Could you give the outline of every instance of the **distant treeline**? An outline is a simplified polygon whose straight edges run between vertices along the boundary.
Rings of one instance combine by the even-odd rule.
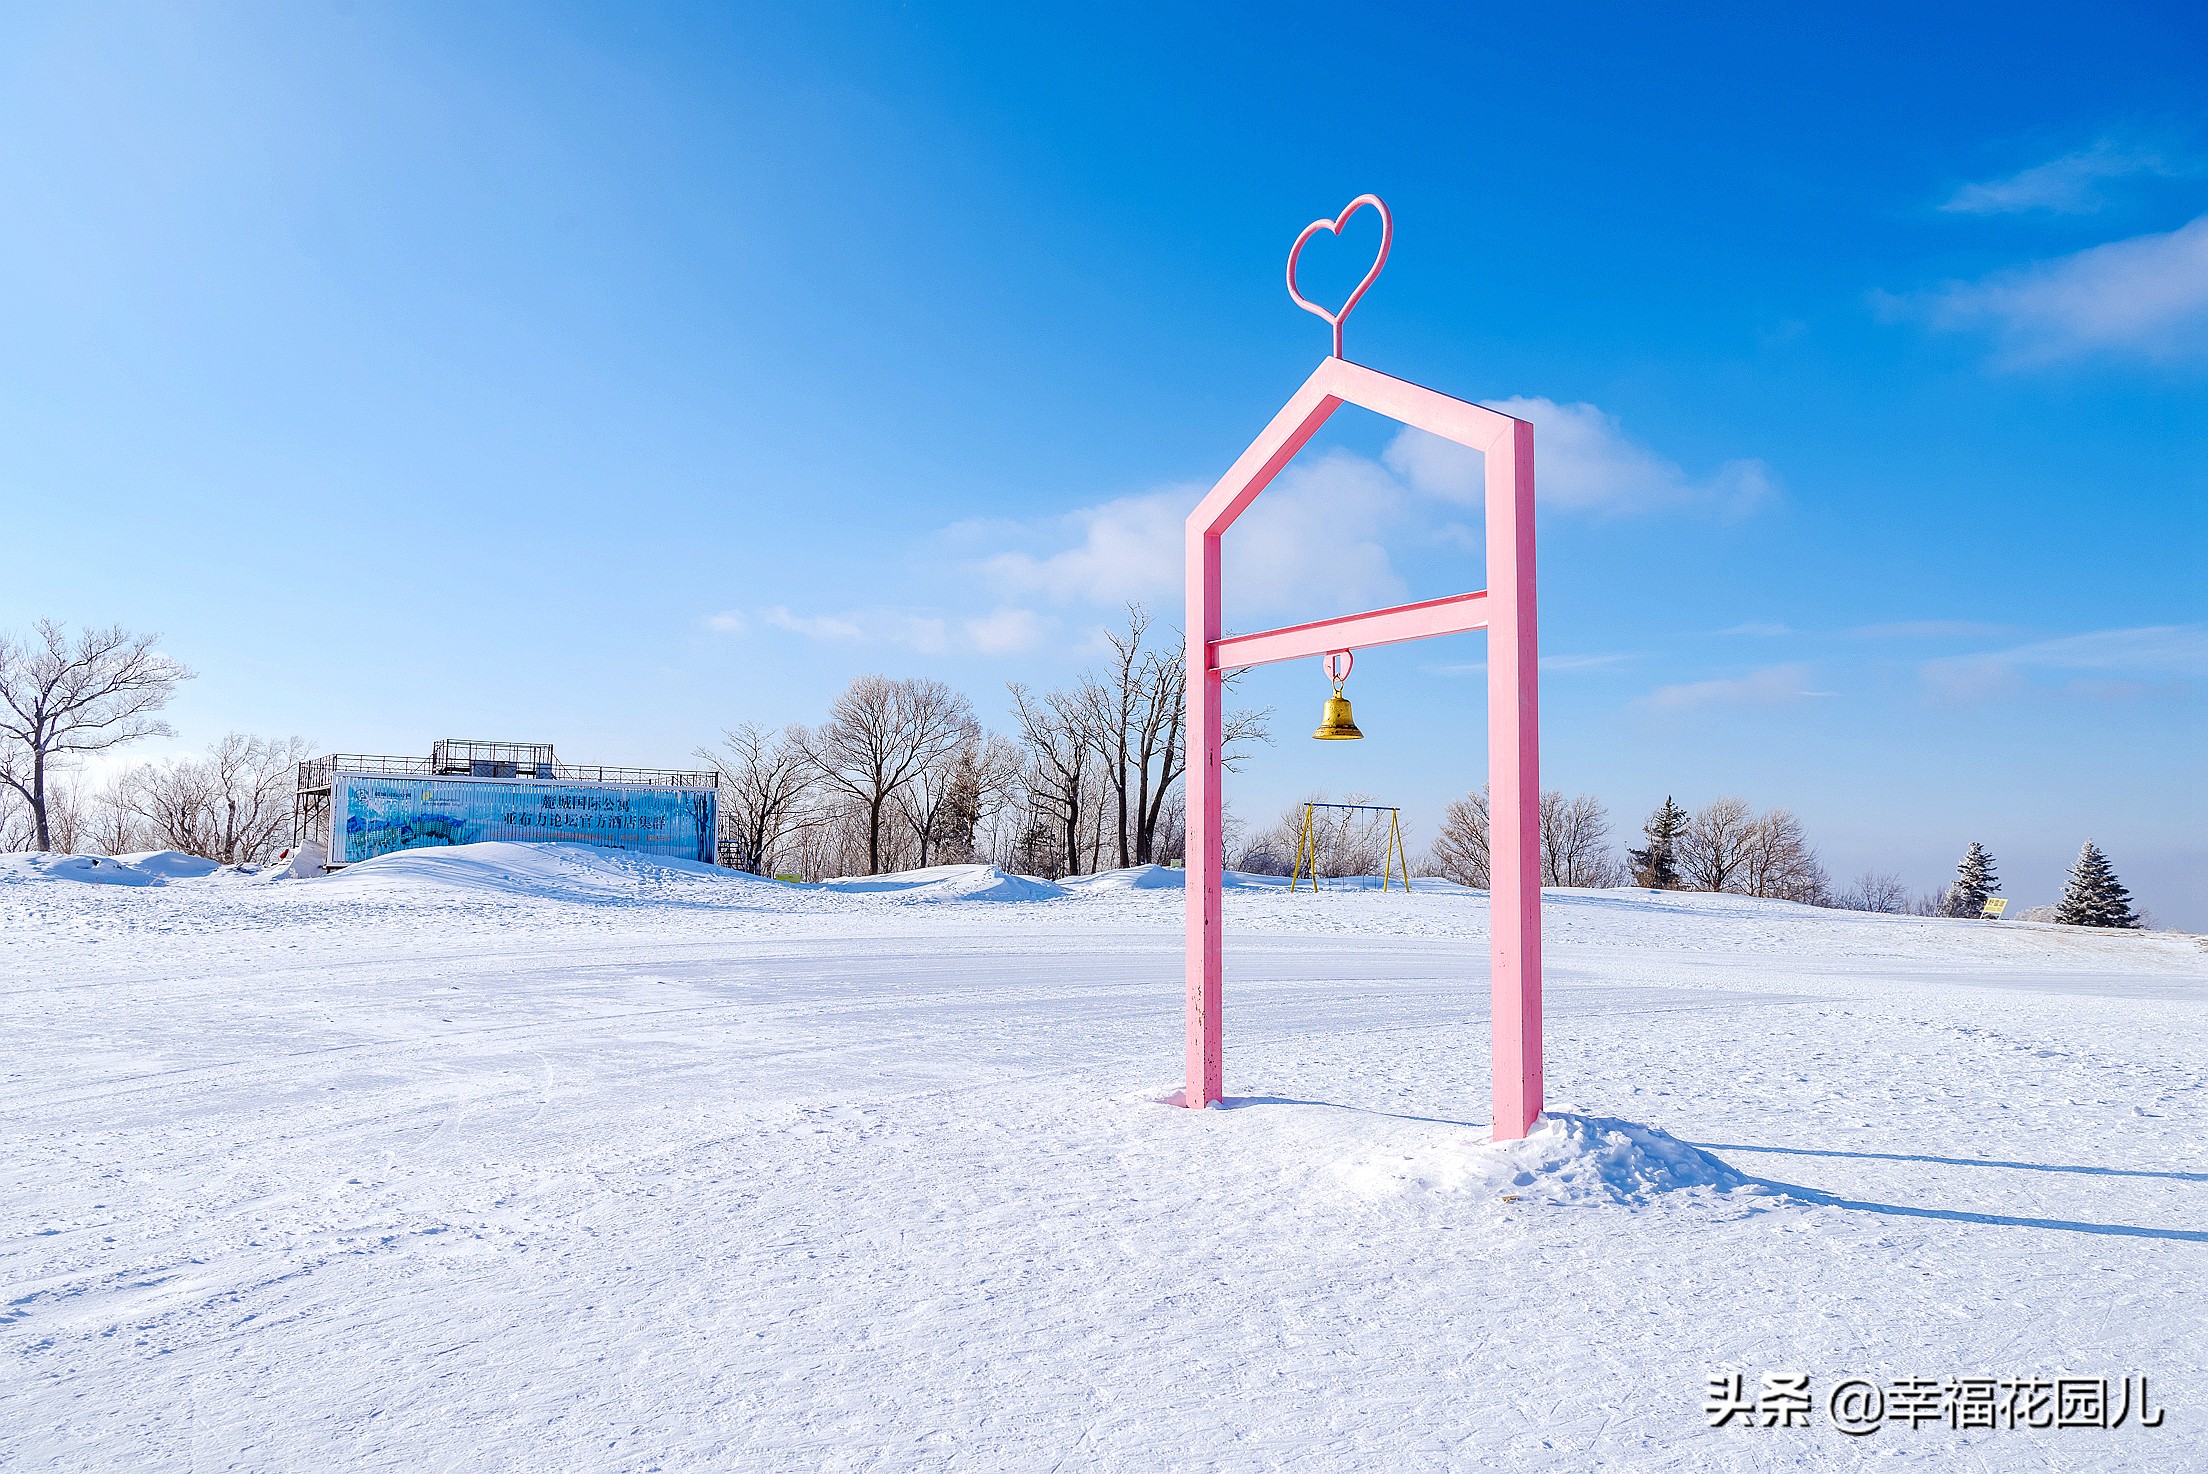
[[[939,680],[864,675],[851,682],[818,726],[743,723],[698,755],[719,775],[721,860],[739,869],[815,879],[982,861],[1049,878],[1183,859],[1186,672],[1181,638],[1161,639],[1144,607],[1130,604],[1100,666],[1063,688],[1010,685],[1014,731],[987,732],[966,695]],[[93,787],[76,781],[75,761],[169,729],[154,716],[189,672],[119,626],[71,635],[49,620],[28,640],[0,640],[0,847],[109,853],[169,847],[231,864],[266,860],[290,840],[294,774],[307,744],[231,733],[200,758],[136,765]],[[1991,856],[1973,842],[1948,887],[1914,896],[1896,875],[1874,871],[1836,886],[1795,814],[1721,796],[1690,812],[1669,798],[1643,823],[1640,847],[1617,846],[1606,807],[1593,795],[1542,794],[1539,821],[1544,885],[1722,892],[1878,912],[1976,917],[1999,888]],[[1483,786],[1449,803],[1417,871],[1483,890],[1489,885],[1488,798]],[[1309,864],[1319,877],[1377,873],[1382,868],[1387,815],[1367,810],[1320,810],[1313,815]],[[2053,919],[2104,927],[2140,924],[2105,857],[2088,842]],[[1295,863],[1306,820],[1301,802],[1261,829],[1227,815],[1228,865],[1248,872],[1286,874]],[[1226,767],[1269,738],[1269,711],[1230,709],[1224,725]]]

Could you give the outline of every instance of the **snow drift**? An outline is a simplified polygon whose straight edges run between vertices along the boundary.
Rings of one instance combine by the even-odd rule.
[[[137,886],[162,885],[164,877],[119,859],[34,852],[23,854],[0,855],[0,882],[73,881],[90,884]]]
[[[358,862],[315,884],[358,890],[423,888],[581,902],[668,901],[726,895],[732,890],[778,886],[761,877],[704,863],[573,844],[496,841],[399,851]]]
[[[1719,1159],[1656,1128],[1614,1118],[1545,1112],[1524,1140],[1500,1143],[1464,1133],[1344,1164],[1338,1171],[1345,1184],[1360,1195],[1376,1197],[1407,1193],[1464,1193],[1561,1205],[1596,1203],[1639,1205],[1663,1194],[1689,1190],[1767,1192]]]
[[[841,878],[820,883],[818,890],[845,895],[875,895],[916,902],[963,901],[1029,901],[1058,899],[1068,894],[1065,888],[1057,883],[1007,872],[993,865],[945,865],[910,871],[864,877]]]
[[[165,879],[197,879],[211,875],[223,868],[217,861],[171,849],[117,855],[110,863],[124,863],[148,874]]]

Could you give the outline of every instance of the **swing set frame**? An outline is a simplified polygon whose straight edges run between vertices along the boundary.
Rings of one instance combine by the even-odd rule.
[[[1404,894],[1410,891],[1408,866],[1401,837],[1399,808],[1394,806],[1335,803],[1306,802],[1291,881],[1291,894],[1296,892],[1308,858],[1314,894],[1318,893],[1316,840],[1313,814],[1318,809],[1353,811],[1385,812],[1389,815],[1388,830],[1383,851],[1383,892],[1388,891],[1390,875],[1400,861]]]

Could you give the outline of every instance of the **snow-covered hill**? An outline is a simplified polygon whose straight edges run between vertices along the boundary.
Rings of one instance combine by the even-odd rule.
[[[2185,1468],[2208,1397],[2207,952],[2197,938],[1836,913],[1730,897],[1563,891],[1547,896],[1550,1122],[1522,1145],[1487,1144],[1485,897],[1446,885],[1296,895],[1254,876],[1229,894],[1228,1109],[1193,1114],[1156,1103],[1180,1084],[1179,875],[1154,869],[1049,884],[972,866],[803,887],[574,846],[486,845],[388,856],[312,882],[134,858],[121,884],[21,856],[0,863],[0,1098],[8,1220],[0,1238],[0,1467],[11,1469],[1848,1469],[1879,1453],[1921,1468]],[[1820,1398],[1841,1377],[2097,1376],[2147,1375],[2163,1429],[1836,1432]],[[1712,1372],[1806,1371],[1821,1401],[1810,1428],[1708,1428],[1702,1410]]]

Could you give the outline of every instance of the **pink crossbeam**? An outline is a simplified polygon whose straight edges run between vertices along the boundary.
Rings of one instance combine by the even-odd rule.
[[[1477,630],[1488,627],[1488,593],[1479,591],[1245,635],[1227,636],[1210,645],[1210,669],[1225,672],[1263,664]]]

